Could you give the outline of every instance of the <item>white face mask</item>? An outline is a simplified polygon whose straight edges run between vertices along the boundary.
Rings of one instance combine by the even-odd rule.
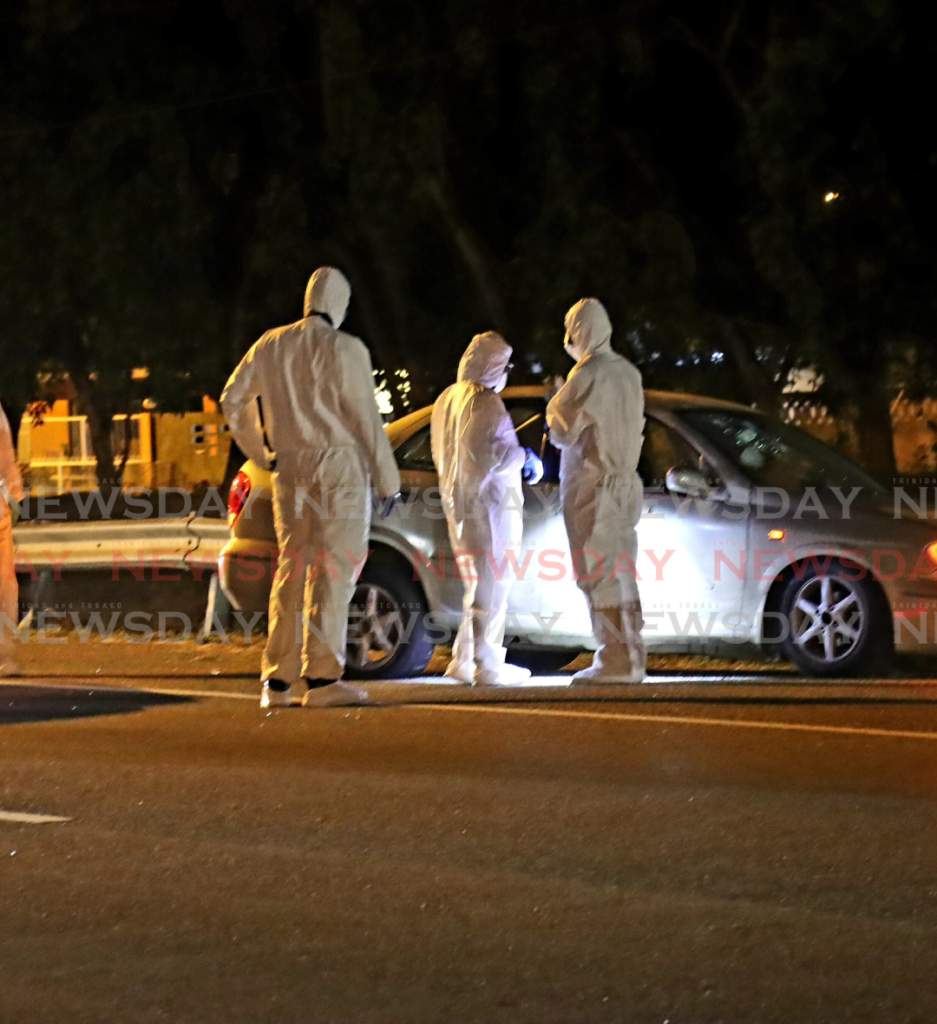
[[[494,386],[493,390],[495,393],[499,393],[503,391],[506,386],[508,379],[508,372],[506,369],[498,383]]]

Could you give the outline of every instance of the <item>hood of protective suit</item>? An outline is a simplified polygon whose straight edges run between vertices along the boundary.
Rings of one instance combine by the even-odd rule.
[[[328,315],[334,328],[338,329],[345,318],[351,295],[350,283],[339,270],[331,267],[320,267],[311,275],[306,289],[304,307],[304,317],[308,317],[316,313],[323,313]]]
[[[588,355],[594,355],[609,347],[612,330],[612,326],[606,310],[600,301],[594,298],[587,298],[579,301],[569,309],[565,318],[565,326],[567,334],[566,348],[570,355],[578,361]]]
[[[497,389],[507,372],[507,366],[513,350],[500,334],[493,332],[485,332],[474,337],[460,360],[457,381],[476,383],[486,388]]]

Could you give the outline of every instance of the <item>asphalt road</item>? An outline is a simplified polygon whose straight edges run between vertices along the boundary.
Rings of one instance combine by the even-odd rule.
[[[605,696],[530,689],[500,696],[428,684],[373,686],[373,695],[389,704],[361,709],[259,711],[249,677],[69,679],[7,681],[0,695],[0,1022],[24,1022],[574,1022],[931,1022],[937,1019],[937,687],[926,682],[818,687],[791,678],[715,679],[618,688]],[[22,813],[68,818],[65,823],[9,820]]]

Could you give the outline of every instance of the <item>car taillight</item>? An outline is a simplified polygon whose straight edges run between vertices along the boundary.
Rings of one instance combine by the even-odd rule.
[[[251,482],[249,476],[243,471],[239,471],[232,482],[229,492],[228,505],[228,525],[233,526],[243,509],[249,497],[251,489]]]
[[[937,570],[937,541],[933,541],[926,545],[924,551],[932,566]]]

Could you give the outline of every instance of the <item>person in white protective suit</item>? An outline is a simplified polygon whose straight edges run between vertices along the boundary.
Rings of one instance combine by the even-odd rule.
[[[272,470],[273,511],[280,554],[269,603],[269,634],[262,661],[262,707],[290,705],[290,685],[306,680],[305,707],[365,703],[366,692],[339,681],[344,669],[349,605],[368,550],[372,483],[381,497],[388,500],[400,491],[400,477],[376,403],[370,357],[362,341],[339,330],[352,295],[349,283],[338,270],[327,267],[316,270],[307,285],[303,320],[265,333],[251,348],[231,376],[220,400],[238,446],[258,465]]]
[[[18,622],[18,586],[15,573],[15,559],[13,537],[13,525],[19,514],[19,508],[13,506],[10,502],[20,503],[23,498],[23,486],[11,429],[4,411],[0,406],[0,676],[12,676],[20,674],[13,648],[13,633]]]
[[[644,402],[641,374],[634,365],[611,348],[612,325],[601,302],[592,298],[578,301],[565,316],[565,351],[577,361],[564,384],[547,406],[547,421],[551,442],[561,450],[561,501],[578,583],[589,602],[597,648],[591,667],[574,675],[573,683],[622,683],[642,681],[647,659],[641,633],[643,621],[636,580],[637,528],[644,490],[637,469],[643,442]]]
[[[539,457],[519,444],[512,421],[499,394],[506,384],[512,347],[495,331],[475,336],[461,358],[456,384],[446,389],[434,404],[431,423],[432,456],[437,469],[452,550],[459,561],[464,586],[463,615],[446,676],[474,685],[508,685],[528,679],[530,671],[506,662],[503,641],[507,603],[512,581],[508,552],[517,558],[523,531],[523,498],[520,478],[535,482],[543,475]]]

